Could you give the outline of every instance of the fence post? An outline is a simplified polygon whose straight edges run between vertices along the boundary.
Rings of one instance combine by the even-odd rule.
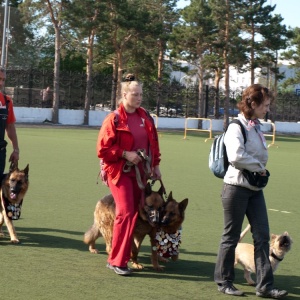
[[[212,120],[207,118],[187,118],[185,119],[185,123],[184,138],[182,139],[186,139],[187,133],[187,131],[198,131],[209,132],[209,138],[206,139],[205,142],[210,139],[214,139],[212,137]],[[200,119],[202,121],[207,120],[205,121],[209,121],[210,125],[209,130],[203,129],[188,128],[188,120],[198,120],[199,123]]]

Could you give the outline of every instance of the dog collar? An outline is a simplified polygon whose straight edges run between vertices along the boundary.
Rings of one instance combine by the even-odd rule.
[[[2,197],[5,211],[8,218],[12,220],[17,220],[19,219],[21,215],[21,211],[23,199],[21,201],[19,204],[16,204],[10,203],[8,199],[2,194]]]
[[[175,256],[179,254],[179,247],[181,243],[181,228],[174,233],[175,234],[170,234],[166,233],[162,230],[158,230],[156,234],[156,245],[154,251],[157,250],[158,255],[162,257],[169,258],[173,256]]]
[[[272,252],[271,255],[273,258],[279,261],[282,261],[284,259],[282,258],[278,258],[280,257],[276,256],[274,252]]]

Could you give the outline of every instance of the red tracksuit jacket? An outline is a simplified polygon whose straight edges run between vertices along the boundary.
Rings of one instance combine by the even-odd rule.
[[[117,109],[118,113],[112,112],[105,118],[99,132],[96,149],[97,151],[97,156],[104,161],[104,169],[112,180],[113,184],[117,184],[122,172],[126,160],[122,158],[123,151],[131,151],[132,149],[134,140],[127,124],[127,116],[123,104],[120,104],[119,108]],[[150,146],[149,153],[151,157],[151,166],[152,168],[160,163],[160,154],[157,131],[154,122],[143,108],[138,108],[137,112],[144,121],[146,132],[147,132]]]

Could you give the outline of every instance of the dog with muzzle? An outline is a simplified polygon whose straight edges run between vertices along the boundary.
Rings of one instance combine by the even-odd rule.
[[[157,241],[156,237],[159,231],[162,230],[167,234],[175,234],[181,226],[184,220],[184,213],[188,203],[188,199],[187,198],[179,202],[174,199],[171,191],[166,201],[165,202],[162,195],[166,193],[162,184],[161,188],[157,191],[152,191],[151,185],[148,183],[145,188],[145,200],[144,207],[140,209],[133,236],[131,259],[133,269],[143,269],[143,265],[138,262],[138,256],[142,242],[147,234],[150,238],[151,250],[151,259],[154,270],[160,271],[164,268],[158,264],[160,259],[158,252]],[[89,251],[92,253],[100,253],[95,247],[96,240],[101,236],[104,238],[106,245],[106,252],[111,253],[111,246],[113,231],[113,227],[115,216],[115,203],[112,194],[109,194],[97,202],[94,212],[94,223],[84,235],[84,243],[89,244]],[[178,258],[178,254],[172,256],[173,261]]]
[[[251,278],[251,274],[256,272],[255,268],[254,255],[254,247],[252,244],[244,243],[240,242],[249,230],[252,227],[248,224],[244,231],[240,234],[240,240],[236,248],[235,253],[235,265],[239,264],[243,266],[244,270],[244,277],[249,285],[255,286],[255,281]],[[275,272],[279,264],[283,259],[286,253],[291,249],[292,241],[291,237],[289,236],[288,232],[284,232],[282,235],[271,234],[270,249],[269,257],[271,264],[273,272]]]

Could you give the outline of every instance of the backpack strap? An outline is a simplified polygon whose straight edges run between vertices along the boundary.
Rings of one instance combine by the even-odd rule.
[[[114,110],[115,117],[114,120],[115,126],[119,125],[118,124],[119,115],[119,111],[118,110]]]
[[[148,110],[143,107],[139,107],[146,113],[147,118],[154,124],[154,122],[153,118]]]
[[[8,108],[9,100],[8,100],[6,95],[4,93],[3,95],[5,100],[7,111],[8,113]]]
[[[245,129],[240,120],[238,119],[233,119],[229,124],[226,130],[226,132],[230,124],[234,123],[239,125],[241,129],[242,134],[244,138],[244,143],[245,145],[247,141],[247,137],[246,134]]]

